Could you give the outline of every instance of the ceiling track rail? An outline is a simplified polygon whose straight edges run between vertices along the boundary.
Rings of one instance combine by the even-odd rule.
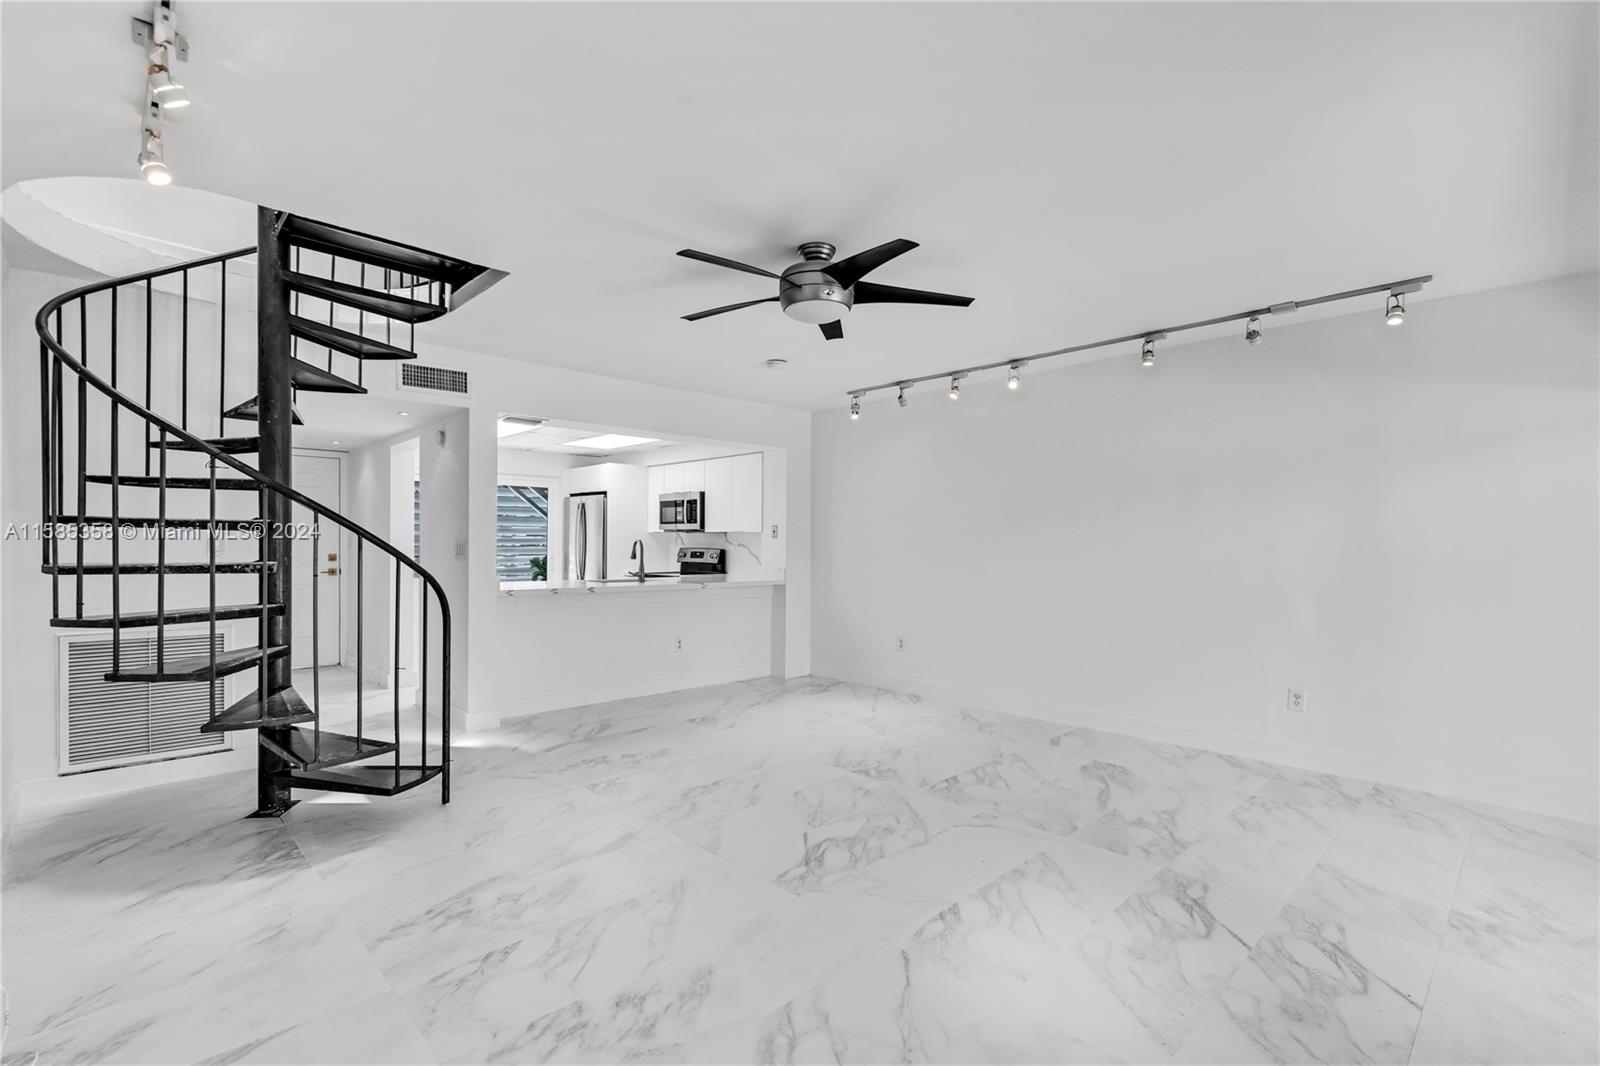
[[[1282,302],[1197,321],[1145,330],[1119,336],[1028,355],[1016,356],[976,365],[955,368],[919,376],[904,378],[849,390],[847,394],[854,402],[872,392],[905,389],[922,382],[962,378],[970,374],[1008,368],[1015,370],[1033,362],[1133,342],[1151,342],[1164,339],[1173,334],[1271,315],[1284,315],[1304,308],[1383,293],[1395,297],[1419,291],[1434,279],[1431,274],[1293,301]]]

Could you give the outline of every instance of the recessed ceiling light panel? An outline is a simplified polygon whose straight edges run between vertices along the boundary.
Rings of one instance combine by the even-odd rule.
[[[569,442],[570,447],[600,450],[615,450],[658,442],[658,438],[649,438],[612,433],[606,433]]]

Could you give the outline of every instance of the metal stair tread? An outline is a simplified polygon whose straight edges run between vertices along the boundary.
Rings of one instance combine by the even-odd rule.
[[[291,244],[305,249],[354,259],[374,266],[420,275],[427,279],[457,284],[481,271],[476,265],[394,241],[365,234],[298,216],[289,216],[284,231]]]
[[[253,529],[260,523],[260,518],[219,518],[214,520],[203,517],[168,517],[164,519],[166,526],[174,528],[202,528],[214,523],[226,531],[241,531]],[[114,519],[105,515],[88,515],[81,517],[67,515],[57,517],[57,524],[63,526],[83,525],[88,526],[111,526]],[[140,516],[120,515],[116,520],[117,525],[150,528],[156,528],[163,520],[153,516]]]
[[[442,766],[432,765],[425,768],[417,765],[403,765],[397,770],[393,764],[350,766],[339,769],[312,769],[291,771],[290,777],[293,787],[332,791],[389,796],[408,791],[442,774]]]
[[[396,744],[392,742],[300,727],[289,729],[287,744],[280,745],[266,735],[260,737],[261,743],[301,769],[313,770],[346,764],[395,752]]]
[[[214,615],[209,607],[174,608],[163,612],[139,612],[122,614],[119,619],[112,615],[86,615],[82,617],[65,616],[52,619],[52,626],[67,628],[113,628],[115,624],[123,628],[143,628],[161,625],[174,625],[209,621]],[[261,604],[218,605],[214,616],[218,621],[259,617],[263,610]],[[281,613],[283,604],[265,604],[267,613]]]
[[[210,563],[124,563],[115,568],[109,563],[87,563],[80,567],[71,563],[58,564],[54,567],[47,565],[41,567],[42,573],[74,576],[81,572],[86,576],[109,576],[115,573],[143,575],[159,574],[204,575],[211,572]],[[275,563],[258,561],[216,562],[215,571],[219,574],[256,573],[264,567],[270,571],[275,567]]]
[[[309,707],[293,688],[289,687],[271,695],[266,701],[262,701],[258,690],[237,701],[200,726],[200,732],[220,732],[287,725],[313,720],[315,716]]]
[[[90,483],[139,488],[160,488],[163,478],[150,475],[121,475],[114,478],[109,474],[85,474],[85,481]],[[168,489],[210,489],[213,480],[208,476],[169,476],[164,480]],[[215,478],[215,487],[220,491],[259,491],[262,484],[249,478],[219,477]]]
[[[223,417],[239,419],[254,422],[259,422],[259,396],[252,396],[247,400],[223,412]],[[299,414],[297,408],[291,405],[292,425],[304,425],[303,420]]]
[[[302,360],[292,358],[289,360],[291,371],[291,381],[294,387],[310,392],[333,393],[364,394],[368,391],[361,385],[334,374],[324,369]]]
[[[416,353],[378,340],[299,316],[291,316],[289,320],[292,334],[303,339],[360,359],[397,360],[407,360],[416,358]]]
[[[439,305],[369,289],[339,281],[290,271],[283,275],[290,289],[312,297],[329,301],[384,317],[411,323],[428,321],[444,315],[448,309]]]
[[[245,437],[228,437],[204,439],[206,443],[226,454],[246,454],[259,452],[260,439],[257,435]],[[169,440],[166,446],[169,451],[176,451],[201,453],[202,449],[182,440]],[[158,449],[162,446],[158,439],[148,444],[153,449]]]
[[[220,651],[216,654],[214,671],[212,657],[207,654],[168,658],[163,669],[159,669],[154,665],[105,673],[105,680],[109,682],[202,682],[223,677],[257,665],[261,659],[261,650],[258,646]],[[287,647],[281,646],[267,649],[269,658],[276,658],[289,652]]]

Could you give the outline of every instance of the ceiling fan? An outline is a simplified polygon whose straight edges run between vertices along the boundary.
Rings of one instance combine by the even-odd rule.
[[[876,268],[918,246],[915,241],[897,239],[834,262],[835,246],[825,242],[805,242],[797,248],[803,259],[785,268],[781,275],[727,258],[689,249],[679,250],[678,256],[778,280],[777,296],[731,304],[683,316],[689,322],[763,303],[779,302],[784,313],[797,321],[819,325],[823,336],[830,340],[843,338],[841,319],[857,304],[876,303],[922,304],[965,307],[974,302],[972,298],[867,282],[860,279]]]

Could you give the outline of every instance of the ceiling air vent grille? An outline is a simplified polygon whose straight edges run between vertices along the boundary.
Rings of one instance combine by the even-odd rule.
[[[107,682],[103,677],[112,667],[111,641],[103,639],[69,639],[63,642],[61,721],[63,738],[60,770],[66,774],[231,747],[220,733],[199,733],[209,714],[209,694],[206,682],[149,684]],[[123,667],[153,665],[156,650],[154,638],[123,638],[121,660]],[[166,636],[165,645],[167,659],[206,654],[208,633]],[[224,705],[221,680],[217,682],[218,703]],[[224,647],[220,632],[215,639],[219,652]]]
[[[403,389],[422,391],[445,392],[464,395],[468,393],[468,374],[464,371],[412,362],[399,363],[399,387]]]

